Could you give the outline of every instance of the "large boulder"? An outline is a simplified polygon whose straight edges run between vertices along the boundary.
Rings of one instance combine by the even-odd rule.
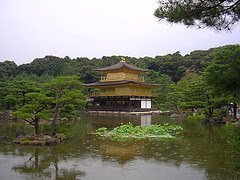
[[[186,115],[184,114],[179,114],[173,113],[175,114],[171,114],[170,117],[171,118],[186,118]]]
[[[224,124],[227,122],[223,121],[223,118],[221,117],[214,117],[211,119],[211,123],[216,124]]]
[[[202,124],[206,124],[210,123],[210,120],[207,118],[202,118],[201,121]]]
[[[46,135],[42,138],[45,140],[45,145],[58,144],[61,142],[60,139],[55,138],[48,135]]]
[[[226,124],[227,121],[225,120],[221,117],[213,117],[212,119],[202,118],[201,121],[202,124],[206,124],[210,123],[215,124]]]
[[[15,134],[16,138],[21,135],[23,136],[27,135],[23,132],[25,131],[20,130],[18,132],[17,130]]]

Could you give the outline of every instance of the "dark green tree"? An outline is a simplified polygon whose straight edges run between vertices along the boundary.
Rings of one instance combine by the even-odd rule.
[[[81,90],[81,83],[77,80],[80,79],[76,76],[60,76],[47,83],[41,84],[42,89],[41,92],[29,93],[25,94],[25,98],[26,102],[19,110],[14,113],[17,117],[26,121],[31,125],[35,126],[35,133],[39,135],[39,120],[41,119],[48,120],[50,116],[53,116],[51,130],[49,134],[53,135],[56,122],[59,114],[63,117],[72,117],[75,115],[74,110],[78,108],[79,109],[85,107],[86,103],[85,99],[86,99]],[[18,100],[18,98],[15,99]]]
[[[53,99],[52,97],[48,97],[45,95],[41,93],[29,93],[25,95],[29,102],[17,111],[12,114],[16,115],[18,118],[22,119],[35,127],[35,133],[38,134],[39,134],[39,120],[42,119],[48,120],[51,115],[51,106],[50,106]]]
[[[8,83],[6,82],[1,82],[0,80],[0,107],[2,108],[6,108],[6,106],[5,99],[9,92],[8,85]]]
[[[86,96],[84,96],[82,92],[82,91],[78,89],[81,88],[82,84],[77,80],[80,79],[76,76],[59,76],[51,81],[50,83],[47,83],[43,85],[43,89],[49,91],[49,95],[50,95],[55,98],[52,102],[53,103],[54,113],[51,129],[49,135],[53,135],[57,118],[61,109],[65,106],[69,104],[74,104],[85,103]],[[69,107],[68,110],[70,110]]]
[[[157,95],[157,97],[153,99],[153,104],[152,104],[154,108],[163,109],[169,108],[167,106],[166,108],[166,103],[167,99],[166,98],[169,91],[169,85],[173,83],[173,82],[171,79],[171,77],[165,74],[158,74],[160,73],[152,70],[151,70],[145,75],[144,76],[145,82],[150,83],[158,84],[162,84],[163,86],[159,88],[154,88],[152,91],[153,93]]]
[[[167,102],[168,106],[173,107],[175,108],[178,113],[180,113],[180,108],[181,104],[187,100],[187,101],[191,101],[186,97],[185,91],[188,89],[192,82],[196,81],[200,78],[199,77],[195,72],[192,72],[188,70],[187,69],[186,74],[181,80],[176,83],[170,84],[169,87],[169,91],[167,95]]]
[[[14,81],[16,80],[12,81],[12,82],[5,84],[7,86],[3,87],[5,93],[6,91],[7,93],[3,100],[4,106],[7,109],[11,109],[16,108],[16,109],[20,108],[24,106],[27,100],[26,99],[26,94],[32,92],[38,92],[41,90],[35,85],[37,84],[32,82],[26,81]]]
[[[169,0],[167,1],[158,1],[160,7],[155,10],[154,15],[160,20],[165,20],[170,23],[181,23],[187,26],[194,26],[200,28],[212,28],[216,30],[231,30],[234,24],[238,22],[240,18],[240,0]]]
[[[12,76],[15,76],[17,72],[17,64],[16,66],[15,62],[11,61],[3,61],[5,62],[0,62],[0,81],[5,81],[10,80],[8,79]]]
[[[179,51],[176,52],[172,54],[169,54],[165,56],[156,56],[155,61],[157,61],[159,68],[159,73],[161,74],[165,74],[170,76],[174,82],[178,82],[183,76],[185,74],[183,74],[188,67],[186,67],[186,63],[185,58],[181,55]]]
[[[88,83],[92,83],[100,80],[100,74],[97,72],[96,71],[92,66],[88,65],[89,66],[82,66],[79,70],[79,75],[81,82]]]
[[[200,76],[198,76],[194,81],[190,82],[190,83],[187,87],[183,89],[183,97],[180,106],[183,109],[191,109],[191,110],[200,108],[204,108],[205,110],[205,114],[208,118],[212,118],[213,116],[213,110],[217,108],[215,103],[216,99],[214,92],[214,88],[210,86],[207,86],[202,77]]]
[[[214,52],[213,53],[214,58],[209,66],[206,68],[205,73],[205,78],[208,83],[215,88],[215,92],[216,91],[223,96],[226,96],[230,95],[232,96],[232,100],[234,112],[234,118],[236,118],[236,113],[237,105],[240,101],[240,94],[239,96],[240,88],[240,45],[228,45]]]

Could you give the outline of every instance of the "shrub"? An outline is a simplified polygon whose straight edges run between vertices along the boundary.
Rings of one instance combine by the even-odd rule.
[[[195,121],[199,121],[203,118],[205,118],[205,115],[201,114],[203,115],[191,116],[187,117],[187,120]]]
[[[127,139],[138,138],[136,139],[143,138],[174,138],[173,134],[174,135],[178,134],[183,128],[181,126],[177,125],[170,125],[167,123],[161,126],[162,125],[154,125],[139,127],[141,126],[136,126],[134,127],[131,123],[124,125],[123,125],[116,127],[111,131],[108,131],[107,128],[103,127],[95,131],[97,132],[92,134],[96,134],[101,137],[106,138],[113,139],[111,140]]]

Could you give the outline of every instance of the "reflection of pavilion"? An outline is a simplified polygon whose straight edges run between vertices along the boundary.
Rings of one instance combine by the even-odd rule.
[[[137,156],[138,156],[142,153],[144,146],[144,141],[128,141],[124,142],[112,141],[102,141],[100,144],[100,148],[101,152],[105,159],[112,158],[116,159],[119,163],[124,164],[128,161],[132,160],[133,159]]]
[[[151,115],[143,115],[145,116],[141,116],[141,127],[146,126],[152,125],[151,124]]]
[[[144,149],[144,145],[145,141],[143,140],[133,140],[121,142],[117,141],[105,140],[101,140],[99,141],[100,145],[100,149],[104,159],[113,158],[117,160],[120,164],[124,164],[129,161],[140,155],[143,151]],[[95,116],[99,118],[97,118],[93,120],[91,128],[96,129],[100,128],[101,127],[105,127],[109,129],[111,129],[122,124],[126,124],[131,123],[135,126],[142,126],[140,127],[151,125],[151,115],[135,116],[126,116],[129,117],[123,116],[111,116],[111,118],[103,118],[108,116],[104,115],[101,115],[103,116]]]

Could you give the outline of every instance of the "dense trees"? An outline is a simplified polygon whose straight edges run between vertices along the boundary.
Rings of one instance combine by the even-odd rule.
[[[0,86],[1,94],[0,92],[1,98],[0,96],[1,102],[1,107],[3,107],[7,109],[16,110],[25,105],[26,101],[26,94],[32,92],[38,92],[39,90],[40,89],[36,87],[36,83],[31,82],[23,80],[19,81],[15,80],[12,81],[7,83],[8,82],[1,82]]]
[[[240,20],[240,0],[184,0],[178,1],[180,0],[170,0],[168,1],[159,1],[159,8],[156,9],[154,15],[160,20],[165,20],[171,23],[181,23],[187,26],[194,26],[200,28],[206,28],[204,27],[212,28],[216,30],[231,30],[232,26]]]
[[[203,68],[202,72],[197,72],[194,68],[190,69],[185,72],[185,76],[179,80],[176,84],[174,83],[169,86],[170,91],[167,95],[167,104],[175,108],[179,113],[179,109],[198,109],[200,108],[205,110],[205,114],[207,117],[212,118],[214,113],[214,110],[223,108],[226,110],[227,107],[233,109],[234,118],[236,118],[237,109],[237,105],[240,101],[239,91],[240,93],[240,85],[239,81],[240,77],[240,45],[229,45],[218,49],[217,49],[207,56],[206,59],[212,59],[212,61],[204,62],[206,68]],[[198,64],[202,64],[202,60],[201,62]]]
[[[239,93],[240,91],[240,45],[228,45],[214,52],[213,56],[214,56],[212,63],[207,67],[205,71],[206,81],[212,86],[213,86],[218,93],[225,97],[229,95],[231,96],[231,101],[233,104],[234,113],[234,117],[236,118],[236,114],[237,104],[239,103],[240,95]]]
[[[81,87],[82,89],[82,84],[77,80],[80,79],[76,76],[60,76],[46,83],[39,84],[40,90],[39,92],[32,92],[26,93],[25,98],[26,103],[22,104],[19,110],[13,113],[19,118],[23,119],[31,125],[35,126],[35,133],[39,135],[39,120],[42,119],[49,120],[52,116],[52,123],[50,133],[48,134],[53,135],[55,127],[56,122],[59,115],[59,113],[64,115],[65,117],[69,117],[69,115],[74,115],[74,110],[83,108],[86,104],[85,100],[86,98],[82,92]]]
[[[27,93],[26,96],[29,102],[17,111],[12,114],[16,115],[18,118],[22,119],[31,125],[33,125],[35,128],[35,134],[39,134],[39,120],[42,119],[48,120],[52,113],[51,112],[51,102],[53,101],[53,97],[49,97],[42,93]]]
[[[94,82],[99,80],[101,75],[95,71],[95,69],[104,67],[112,65],[117,63],[121,60],[121,56],[104,56],[100,59],[94,58],[93,59],[83,58],[70,59],[69,57],[61,58],[53,56],[47,56],[43,58],[38,58],[34,60],[28,64],[23,64],[18,66],[13,62],[10,61],[0,62],[0,81],[19,80],[25,80],[33,82],[35,81],[39,82],[47,82],[53,78],[63,75],[64,76],[68,76],[77,75],[83,83],[89,83]],[[161,74],[165,74],[171,77],[174,82],[178,81],[184,76],[185,70],[194,68],[197,71],[201,71],[207,66],[209,62],[213,58],[209,58],[209,55],[214,49],[203,51],[195,51],[190,53],[189,55],[183,56],[178,52],[162,56],[156,56],[155,58],[149,57],[138,58],[130,57],[126,57],[126,62],[130,64],[138,67],[145,68],[152,70]]]
[[[240,90],[239,85],[240,73],[239,54],[239,45],[231,45],[223,47],[214,48],[207,50],[196,50],[187,55],[183,56],[178,52],[162,56],[137,58],[131,57],[126,57],[126,62],[137,67],[146,68],[150,70],[148,74],[141,74],[145,77],[145,81],[151,83],[164,84],[162,88],[152,90],[159,95],[153,101],[153,107],[160,109],[173,109],[178,111],[186,109],[190,110],[197,109],[205,109],[207,116],[212,117],[214,109],[218,109],[225,106],[230,107],[233,102],[234,115],[236,118],[236,105],[239,104],[239,94]],[[4,70],[0,74],[0,107],[5,109],[20,110],[24,112],[25,105],[30,105],[34,101],[28,98],[28,93],[41,93],[45,91],[45,96],[55,98],[50,107],[55,107],[57,116],[64,116],[71,115],[73,109],[79,109],[83,108],[85,103],[83,96],[88,94],[88,89],[81,89],[81,83],[90,83],[99,81],[101,74],[95,71],[95,69],[112,65],[117,63],[121,60],[121,56],[105,56],[100,59],[95,58],[91,59],[82,57],[82,58],[71,59],[68,57],[61,58],[52,56],[45,57],[36,59],[31,63],[18,66],[13,62],[10,61],[0,62],[0,68]],[[71,84],[66,84],[63,89],[56,89],[62,82],[68,82],[65,76],[74,76],[79,79],[73,81],[80,85],[75,90]],[[58,100],[58,90],[62,95]],[[45,87],[38,84],[45,84]],[[71,90],[71,95],[67,92]],[[73,101],[75,98],[79,102]],[[35,109],[34,112],[39,111]],[[41,116],[37,114],[34,116]]]
[[[9,77],[14,76],[17,74],[16,69],[17,69],[17,65],[12,61],[7,61],[3,62],[0,62],[0,80],[2,81],[6,81]]]
[[[53,117],[51,129],[49,135],[53,135],[57,118],[59,114],[60,109],[65,107],[66,105],[73,104],[81,104],[85,102],[81,100],[87,99],[86,98],[81,91],[82,90],[75,89],[81,87],[82,84],[77,80],[80,79],[76,76],[60,76],[55,79],[54,79],[50,82],[43,85],[43,89],[45,90],[49,90],[49,92],[50,96],[54,97],[52,103],[53,103],[54,115]]]

